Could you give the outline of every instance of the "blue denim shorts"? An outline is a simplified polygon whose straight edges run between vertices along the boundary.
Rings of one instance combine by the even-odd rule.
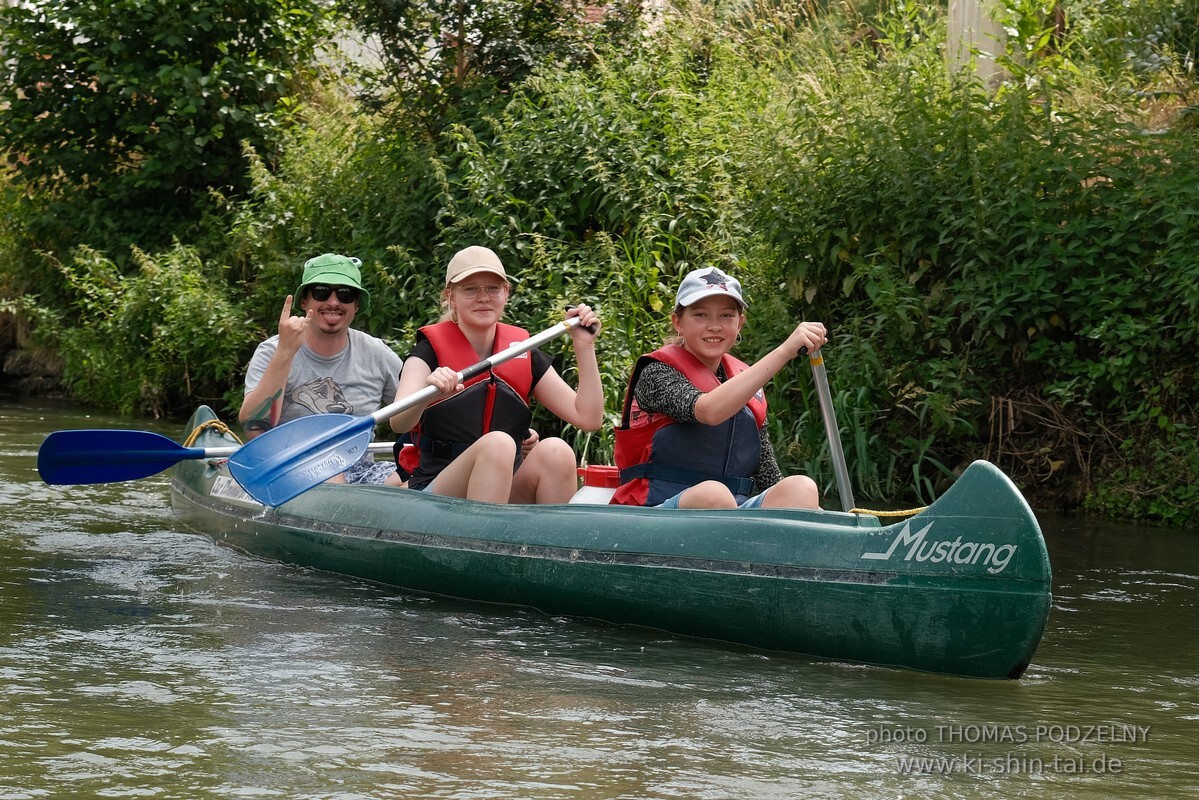
[[[737,507],[744,510],[759,508],[763,501],[767,492],[763,492],[749,498]],[[682,492],[679,493],[654,507],[668,509],[677,509]]]

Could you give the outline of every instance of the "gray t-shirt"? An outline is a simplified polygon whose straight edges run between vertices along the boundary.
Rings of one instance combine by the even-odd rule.
[[[356,416],[367,416],[395,399],[402,362],[398,355],[380,339],[350,328],[348,346],[335,356],[325,357],[316,354],[304,343],[294,358],[288,377],[281,411],[280,424],[305,416],[318,413],[341,413]],[[277,348],[278,338],[276,334],[258,345],[246,371],[245,388],[247,394],[257,386]]]

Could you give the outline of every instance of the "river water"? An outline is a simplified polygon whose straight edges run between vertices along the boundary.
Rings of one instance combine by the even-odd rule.
[[[1199,537],[1196,532],[1127,526],[1040,514],[1055,574],[1053,611],[1035,660],[1020,681],[981,681],[762,653],[523,611],[437,600],[242,556],[185,529],[171,515],[167,474],[128,483],[77,487],[44,486],[36,472],[36,450],[48,431],[67,428],[124,427],[178,435],[178,426],[96,415],[70,404],[0,399],[0,495],[6,515],[0,546],[0,800],[23,798],[454,798],[459,800],[837,798],[1191,798],[1199,796]]]

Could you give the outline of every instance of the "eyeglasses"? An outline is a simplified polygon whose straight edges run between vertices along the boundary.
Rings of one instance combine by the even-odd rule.
[[[309,294],[316,302],[324,302],[335,292],[339,302],[343,304],[349,304],[358,301],[360,294],[360,290],[354,287],[342,286],[333,287],[328,285],[313,285],[307,288]]]
[[[506,290],[505,286],[501,284],[489,284],[485,286],[472,285],[464,286],[457,286],[456,288],[466,299],[475,299],[481,291],[485,291],[487,295],[493,298],[498,298],[502,296]]]

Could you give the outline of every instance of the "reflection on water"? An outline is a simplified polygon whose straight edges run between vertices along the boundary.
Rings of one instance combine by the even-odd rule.
[[[240,556],[179,528],[171,514],[165,474],[124,485],[45,487],[34,471],[37,444],[52,429],[97,426],[148,427],[145,421],[88,418],[77,408],[0,404],[0,498],[8,512],[0,547],[0,799],[45,797],[259,798],[826,798],[1195,797],[1193,741],[1199,714],[1199,652],[1194,635],[1199,563],[1194,534],[1043,517],[1055,572],[1055,602],[1045,639],[1024,679],[1014,682],[970,680],[759,653],[527,612],[435,600]]]

